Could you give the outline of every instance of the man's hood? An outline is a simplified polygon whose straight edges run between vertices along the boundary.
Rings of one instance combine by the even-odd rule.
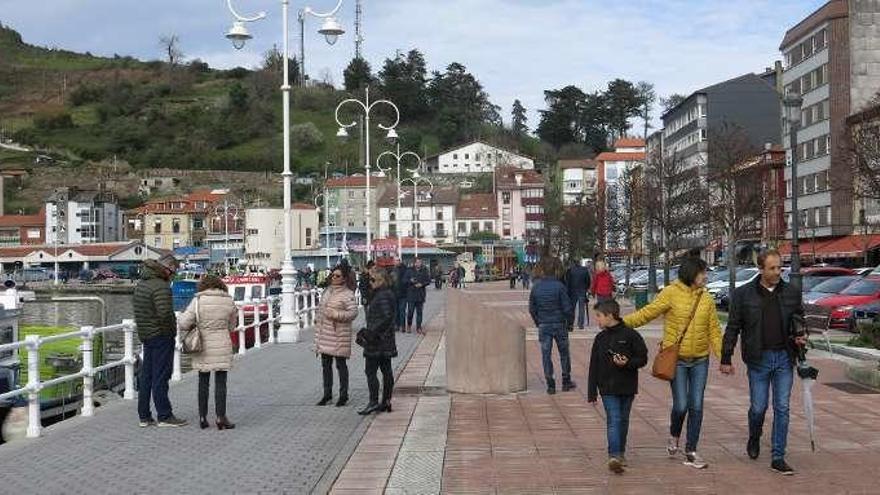
[[[141,279],[145,280],[156,279],[165,280],[165,275],[164,277],[165,270],[157,261],[153,260],[146,260],[144,263],[142,272]]]

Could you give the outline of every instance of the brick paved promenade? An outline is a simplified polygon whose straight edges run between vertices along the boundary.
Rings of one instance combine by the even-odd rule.
[[[573,334],[572,357],[578,391],[549,396],[545,393],[536,333],[528,332],[528,392],[509,396],[438,395],[424,375],[425,360],[402,373],[417,383],[422,380],[425,392],[421,397],[396,399],[399,413],[377,417],[334,487],[334,493],[618,493],[797,494],[880,493],[874,474],[880,470],[880,395],[847,393],[827,384],[846,382],[842,362],[824,357],[813,362],[822,371],[816,389],[818,452],[811,453],[803,414],[799,380],[794,385],[788,460],[799,472],[789,479],[769,471],[769,432],[773,414],[768,411],[761,459],[752,462],[745,454],[747,395],[747,382],[743,366],[737,361],[736,377],[721,377],[714,360],[707,390],[700,450],[711,466],[702,472],[683,466],[681,458],[671,459],[665,453],[671,399],[668,385],[643,373],[632,416],[628,452],[629,470],[621,477],[607,472],[604,411],[585,402],[586,369],[593,330]],[[527,313],[526,292],[506,290],[506,283],[469,286],[475,297],[501,302],[523,325],[532,326]],[[446,431],[425,435],[425,422],[441,413],[429,401],[445,400],[450,404]],[[659,325],[652,325],[644,332],[652,351],[656,347]],[[427,445],[418,463],[412,463],[410,443]],[[399,472],[404,469],[422,485],[401,486]],[[429,446],[444,438],[446,447],[442,459]],[[432,474],[441,470],[443,478],[431,485]],[[426,338],[421,344],[426,350],[434,346]],[[438,325],[430,325],[431,332],[439,331]]]
[[[94,418],[75,418],[45,430],[42,438],[0,446],[0,494],[117,494],[140,493],[170,494],[225,493],[326,493],[371,420],[355,414],[369,399],[359,349],[356,345],[349,365],[351,380],[350,403],[344,408],[314,406],[322,393],[320,363],[312,351],[312,335],[307,335],[304,343],[269,346],[238,359],[229,377],[228,415],[238,425],[234,431],[200,430],[197,424],[196,375],[188,374],[170,389],[175,414],[190,421],[190,426],[178,429],[138,428],[135,401],[119,401],[97,410]],[[393,362],[400,369],[421,339],[416,336],[397,334],[400,357]],[[430,292],[425,317],[430,318],[442,311],[445,298],[439,293]],[[360,316],[354,328],[363,324]]]

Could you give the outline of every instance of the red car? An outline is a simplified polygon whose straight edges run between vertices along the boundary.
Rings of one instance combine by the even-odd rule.
[[[828,323],[828,328],[833,329],[852,330],[853,312],[854,307],[875,301],[880,300],[880,275],[870,275],[860,280],[855,282],[839,294],[818,300],[811,308],[806,308],[808,315],[819,313],[829,316]]]

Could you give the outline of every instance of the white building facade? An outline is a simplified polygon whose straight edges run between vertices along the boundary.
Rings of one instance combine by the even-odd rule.
[[[51,244],[86,244],[116,242],[122,240],[122,214],[114,194],[102,191],[83,191],[72,188],[59,188],[52,193],[46,203],[46,243]]]
[[[426,160],[424,168],[428,173],[447,174],[490,173],[497,167],[513,167],[523,169],[534,169],[534,159],[478,141],[445,151]]]
[[[245,211],[244,259],[248,265],[268,269],[280,269],[284,254],[284,213],[282,208],[252,208]],[[291,225],[292,229],[292,250],[313,250],[319,248],[319,214],[316,208],[305,205],[295,205],[292,209]]]

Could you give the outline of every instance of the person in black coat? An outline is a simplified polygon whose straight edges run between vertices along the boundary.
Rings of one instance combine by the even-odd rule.
[[[423,308],[426,297],[426,287],[431,281],[429,272],[420,259],[416,259],[413,266],[408,273],[406,277],[407,283],[407,300],[408,308],[406,326],[406,332],[412,332],[413,315],[416,315],[416,331],[421,334],[425,333],[422,331],[423,315]]]
[[[587,393],[588,402],[593,403],[597,402],[597,395],[601,394],[607,420],[607,433],[609,461],[608,466],[611,471],[619,474],[624,471],[626,445],[631,407],[638,390],[638,370],[646,365],[648,360],[648,352],[644,341],[640,334],[627,326],[620,319],[620,308],[617,302],[611,300],[598,303],[595,307],[598,322],[603,329],[596,337],[592,346],[589,370]]]
[[[408,266],[401,260],[399,260],[394,270],[393,279],[394,292],[397,300],[396,315],[396,322],[397,330],[402,331],[405,329],[405,325],[407,309],[407,280]]]
[[[588,293],[591,286],[591,279],[589,270],[585,267],[580,265],[576,260],[573,260],[570,267],[566,273],[565,282],[569,292],[569,296],[572,301],[576,315],[576,319],[578,327],[582,331],[585,327],[585,319],[588,326],[589,324]],[[570,322],[573,327],[575,321],[575,315],[573,312]]]
[[[377,412],[392,412],[391,399],[394,383],[393,370],[391,366],[391,359],[397,356],[395,333],[396,300],[393,289],[393,280],[387,271],[374,269],[371,273],[373,296],[367,315],[367,325],[363,330],[363,339],[358,338],[364,349],[365,369],[370,397],[368,405],[358,413],[362,415],[368,415]],[[377,370],[381,370],[383,379],[382,388],[382,401],[379,403],[379,384],[377,374]]]
[[[367,262],[366,266],[362,270],[358,282],[358,288],[363,306],[367,308],[371,302],[373,291],[371,284],[371,279],[370,270],[374,267],[374,263],[372,260]]]

